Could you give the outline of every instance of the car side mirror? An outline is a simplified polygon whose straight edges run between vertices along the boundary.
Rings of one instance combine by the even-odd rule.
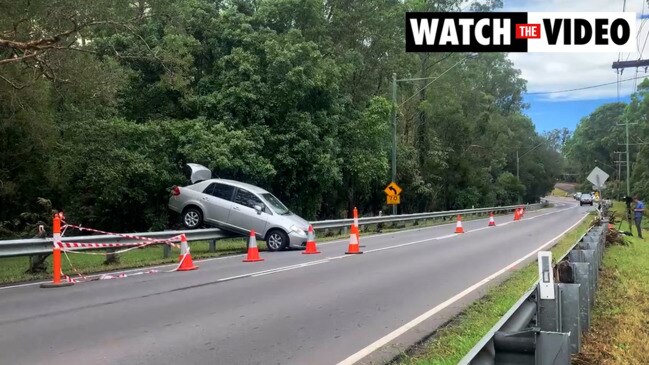
[[[254,205],[254,209],[255,209],[258,215],[262,215],[261,214],[263,211],[263,207],[260,205]]]

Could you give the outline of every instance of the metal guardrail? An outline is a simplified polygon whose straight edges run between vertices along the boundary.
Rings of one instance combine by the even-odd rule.
[[[367,217],[362,217],[358,219],[360,226],[372,224],[398,222],[418,220],[448,217],[452,217],[457,215],[478,214],[482,214],[492,212],[496,213],[513,211],[522,205],[513,205],[509,206],[493,207],[445,211],[421,213]],[[353,223],[353,219],[324,220],[311,222],[314,229],[341,228],[349,226]],[[526,209],[535,209],[541,207],[548,203],[538,203],[526,205]]]
[[[511,206],[493,207],[435,212],[367,217],[359,218],[359,225],[408,221],[446,217],[450,217],[460,214],[479,214],[491,212],[507,212],[512,211],[521,205],[513,205]],[[52,249],[52,238],[35,238],[31,239],[0,240],[0,257],[41,255],[51,253]],[[131,233],[132,235],[156,239],[163,239],[185,233],[188,241],[197,241],[214,240],[240,236],[215,228],[207,229],[183,230]],[[117,235],[89,235],[87,236],[64,236],[61,242],[98,243],[133,243],[138,241]],[[341,228],[348,227],[353,223],[353,219],[336,219],[311,222],[315,229]],[[527,205],[528,209],[532,209],[542,206],[544,203]],[[90,250],[95,248],[85,248]]]
[[[582,333],[588,330],[590,323],[590,311],[594,303],[594,297],[598,279],[598,273],[603,254],[608,221],[604,220],[600,226],[593,227],[577,241],[573,247],[556,262],[568,261],[558,273],[561,279],[554,284],[555,299],[540,299],[538,280],[468,353],[458,364],[463,365],[498,365],[502,364],[539,365],[571,365],[570,355],[580,352]]]
[[[46,238],[22,239],[0,241],[0,257],[21,256],[28,256],[42,254],[47,254],[52,252],[52,237]],[[182,230],[150,232],[132,233],[132,235],[156,239],[162,239],[184,234],[186,235],[188,241],[199,241],[212,240],[232,237],[237,236],[216,228],[210,228],[208,229]],[[117,235],[89,235],[85,236],[63,236],[61,242],[96,243],[119,243],[126,244],[139,242],[143,241],[124,237]]]

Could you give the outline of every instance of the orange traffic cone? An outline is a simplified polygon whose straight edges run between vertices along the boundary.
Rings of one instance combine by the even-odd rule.
[[[462,225],[462,219],[461,215],[458,215],[457,217],[457,221],[456,226],[455,233],[464,233],[464,231]]]
[[[356,230],[357,241],[358,241],[360,247],[360,231],[358,217],[358,211],[356,207],[354,207],[353,212],[353,225],[355,226]]]
[[[520,220],[520,208],[516,208],[514,214],[514,221],[516,221]]]
[[[243,260],[243,262],[252,262],[263,261],[265,260],[260,257],[257,245],[255,231],[251,229],[248,244],[248,248],[247,255],[246,259]]]
[[[188,271],[198,269],[198,267],[194,265],[190,252],[189,246],[188,246],[185,234],[181,234],[181,253],[179,257],[179,266],[176,271]]]
[[[493,212],[490,212],[489,217],[490,215],[488,226],[496,226],[495,219],[494,221],[494,216]]]
[[[347,252],[344,253],[349,254],[362,254],[363,252],[359,250],[359,245],[357,237],[358,237],[358,233],[356,227],[352,226],[350,234],[350,240]]]
[[[317,250],[316,245],[313,228],[312,225],[309,225],[308,232],[306,247],[306,250],[301,253],[306,254],[318,254],[321,252]]]

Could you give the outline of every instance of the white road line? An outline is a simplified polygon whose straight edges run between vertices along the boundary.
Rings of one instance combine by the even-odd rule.
[[[400,247],[412,245],[434,240],[440,240],[458,236],[456,233],[442,236],[391,246],[365,251],[367,253],[392,249]],[[371,238],[395,234],[399,234],[424,229],[455,225],[455,223],[450,223],[446,224],[392,232],[367,236],[367,238]],[[240,254],[195,260],[196,263],[212,262],[210,261],[238,258],[246,256],[246,254]],[[51,281],[40,281],[0,287],[1,290],[38,285],[44,283],[48,283]],[[259,276],[268,270],[264,271],[249,273],[217,280],[218,281],[226,281],[239,278],[253,276]],[[176,263],[168,264],[150,267],[145,269],[160,269],[178,266]],[[134,269],[111,271],[111,273],[117,272],[124,273],[129,273],[143,270],[144,268],[136,268]],[[269,270],[277,270],[288,267],[293,267],[287,270],[301,268],[300,264],[293,265]],[[559,213],[568,209],[564,209],[545,213],[538,216],[543,216],[551,214]],[[338,240],[321,243],[317,245],[323,245],[341,242],[345,240]],[[493,227],[485,227],[467,231],[465,234],[485,229]],[[106,273],[99,273],[85,276],[91,278],[98,277]],[[332,260],[351,256],[343,255],[327,259]],[[513,220],[496,226],[503,226],[513,222]],[[523,218],[521,221],[532,219],[533,217],[528,218]]]
[[[324,260],[319,260],[300,264],[291,266],[276,268],[278,269],[272,269],[262,273],[258,273],[250,275],[252,277],[256,277],[273,274],[276,273],[311,266],[325,263],[330,262],[330,259],[322,259]]]
[[[581,219],[560,234],[548,241],[522,258],[517,260],[500,270],[480,281],[476,283],[442,303],[436,306],[407,323],[386,335],[378,340],[338,363],[338,365],[350,365],[354,364],[408,331],[459,300],[489,282],[521,263],[560,238],[579,224],[589,215],[585,214]]]
[[[485,226],[487,227],[483,227],[471,230],[470,232],[474,232],[483,230],[493,228],[489,226]]]

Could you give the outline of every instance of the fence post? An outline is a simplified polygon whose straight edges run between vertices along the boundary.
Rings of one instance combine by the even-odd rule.
[[[217,249],[216,244],[217,244],[217,240],[215,239],[213,239],[209,241],[209,252],[211,253],[215,253]]]
[[[107,249],[106,257],[104,263],[106,265],[114,264],[118,264],[119,262],[119,255],[115,253],[116,249]]]
[[[166,244],[165,244],[163,248],[163,258],[169,258],[171,253],[171,249],[170,245]]]

